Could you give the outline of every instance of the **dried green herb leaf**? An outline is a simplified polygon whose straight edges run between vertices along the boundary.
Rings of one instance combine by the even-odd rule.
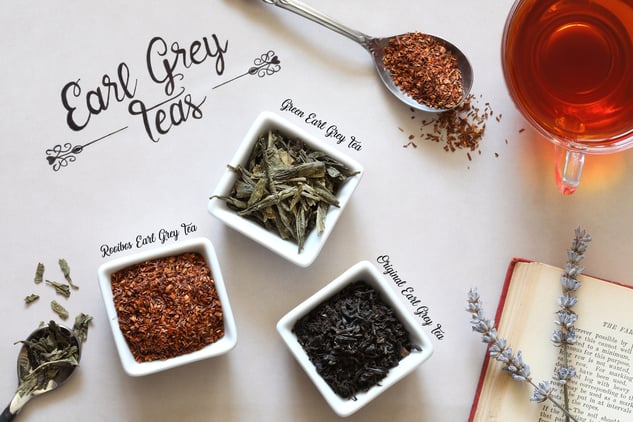
[[[35,274],[34,279],[35,284],[39,284],[42,283],[45,269],[45,267],[43,263],[38,263]]]
[[[36,294],[30,294],[24,298],[25,303],[28,304],[32,303],[36,301],[40,298],[40,296]]]
[[[247,208],[239,212],[240,215],[247,215],[257,211],[260,211],[266,208],[271,206],[278,205],[283,201],[288,198],[292,197],[296,192],[298,188],[296,187],[291,187],[277,193],[271,194],[257,202],[251,205]]]
[[[55,300],[51,300],[51,308],[62,320],[66,320],[68,318],[69,314],[67,310]]]
[[[81,313],[75,317],[75,321],[73,326],[73,330],[83,344],[87,339],[89,325],[93,318],[92,316],[84,313]]]
[[[253,188],[247,202],[247,206],[249,207],[260,201],[263,197],[268,195],[267,187],[267,183],[266,179],[259,179]]]
[[[326,167],[324,163],[316,161],[303,163],[290,167],[277,167],[271,171],[271,177],[279,181],[290,180],[298,177],[311,178],[320,178],[325,176]]]
[[[78,286],[74,284],[70,275],[70,268],[66,260],[62,258],[61,257],[58,261],[59,266],[66,280],[71,287],[75,290],[79,288]]]
[[[66,284],[49,280],[46,280],[46,283],[51,286],[54,287],[57,293],[67,298],[71,295],[70,287]]]
[[[45,388],[57,375],[61,369],[70,366],[78,366],[80,355],[78,346],[52,319],[49,324],[49,329],[43,337],[17,342],[23,344],[27,353],[21,353],[18,361],[20,378],[17,392],[21,397],[30,394],[36,390]]]
[[[327,204],[320,203],[318,207],[317,212],[316,222],[316,226],[318,233],[322,233],[325,229],[325,219],[327,212],[328,208]]]
[[[258,137],[246,163],[234,167],[228,166],[238,177],[229,195],[223,196],[211,196],[224,200],[229,208],[246,218],[277,234],[283,239],[296,242],[301,253],[306,238],[316,226],[321,234],[325,227],[325,215],[329,206],[339,206],[336,195],[342,185],[350,177],[356,174],[341,163],[320,151],[313,150],[304,144],[301,140],[288,137],[276,130],[269,130]]]
[[[217,198],[225,201],[227,205],[231,208],[235,210],[240,210],[248,208],[246,202],[240,200],[234,197],[226,196],[213,195],[209,199]]]

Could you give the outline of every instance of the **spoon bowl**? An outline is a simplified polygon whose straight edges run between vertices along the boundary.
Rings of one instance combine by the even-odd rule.
[[[79,363],[81,352],[81,342],[72,329],[52,323],[34,330],[22,343],[17,362],[18,388],[11,402],[0,415],[0,422],[11,421],[31,398],[54,390],[63,384],[74,372]],[[50,360],[43,361],[30,345],[35,342],[45,345],[47,351],[52,351]],[[46,382],[39,382],[39,378],[33,375],[41,375]]]
[[[389,91],[401,101],[413,108],[427,112],[444,112],[457,107],[470,95],[473,81],[473,72],[472,67],[464,53],[451,43],[441,38],[429,35],[435,43],[442,45],[446,50],[456,58],[458,68],[462,75],[462,99],[452,107],[446,108],[436,108],[415,100],[400,89],[395,83],[389,70],[384,65],[384,48],[389,45],[391,41],[406,34],[378,38],[370,36],[346,26],[317,10],[297,0],[262,0],[266,3],[271,4],[299,15],[349,38],[362,46],[372,55],[376,69],[382,81]]]
[[[457,107],[469,96],[473,82],[473,71],[470,63],[462,51],[458,49],[455,45],[439,37],[432,36],[434,42],[441,44],[451,54],[457,59],[457,66],[462,75],[462,99],[452,107],[448,108],[436,108],[417,101],[413,98],[402,91],[395,83],[389,70],[385,67],[384,60],[384,48],[390,44],[391,40],[407,34],[403,34],[381,38],[369,38],[365,47],[373,56],[376,69],[382,81],[389,91],[401,101],[413,108],[427,112],[443,112],[448,111]]]

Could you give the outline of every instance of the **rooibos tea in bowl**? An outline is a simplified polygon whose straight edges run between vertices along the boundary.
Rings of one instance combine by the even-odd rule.
[[[390,289],[385,278],[370,262],[362,261],[352,267],[284,316],[277,324],[277,330],[294,356],[338,416],[348,416],[354,413],[411,372],[431,356],[432,346],[428,338],[401,302],[395,292]]]
[[[301,267],[307,267],[316,259],[339,217],[357,187],[363,172],[362,166],[333,147],[319,140],[273,113],[263,112],[257,117],[228,166],[209,201],[209,212],[229,226]]]
[[[176,243],[107,262],[98,268],[98,277],[100,286],[115,342],[124,370],[131,376],[141,376],[227,353],[236,345],[237,337],[235,323],[218,260],[211,242],[205,238],[197,238]]]

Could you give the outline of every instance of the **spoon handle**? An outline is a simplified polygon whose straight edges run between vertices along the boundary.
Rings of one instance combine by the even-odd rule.
[[[352,40],[357,42],[367,49],[369,49],[369,41],[373,38],[359,31],[350,28],[344,25],[310,6],[297,0],[263,0],[265,3],[272,4],[308,19],[338,33],[347,37]]]
[[[7,422],[11,421],[15,418],[16,414],[10,412],[10,406],[9,404],[0,415],[0,422]]]

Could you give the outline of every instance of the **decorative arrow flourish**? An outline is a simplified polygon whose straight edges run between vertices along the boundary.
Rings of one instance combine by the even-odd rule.
[[[84,148],[108,137],[128,128],[125,126],[101,137],[81,145],[74,146],[70,143],[59,144],[54,146],[55,147],[46,150],[46,159],[54,171],[57,171],[62,168],[67,166],[76,160],[76,155],[82,152]]]
[[[272,49],[263,54],[259,57],[255,58],[253,62],[254,66],[250,67],[248,71],[231,79],[213,87],[212,89],[214,89],[229,83],[247,75],[256,75],[261,78],[278,72],[281,68],[279,59]]]

